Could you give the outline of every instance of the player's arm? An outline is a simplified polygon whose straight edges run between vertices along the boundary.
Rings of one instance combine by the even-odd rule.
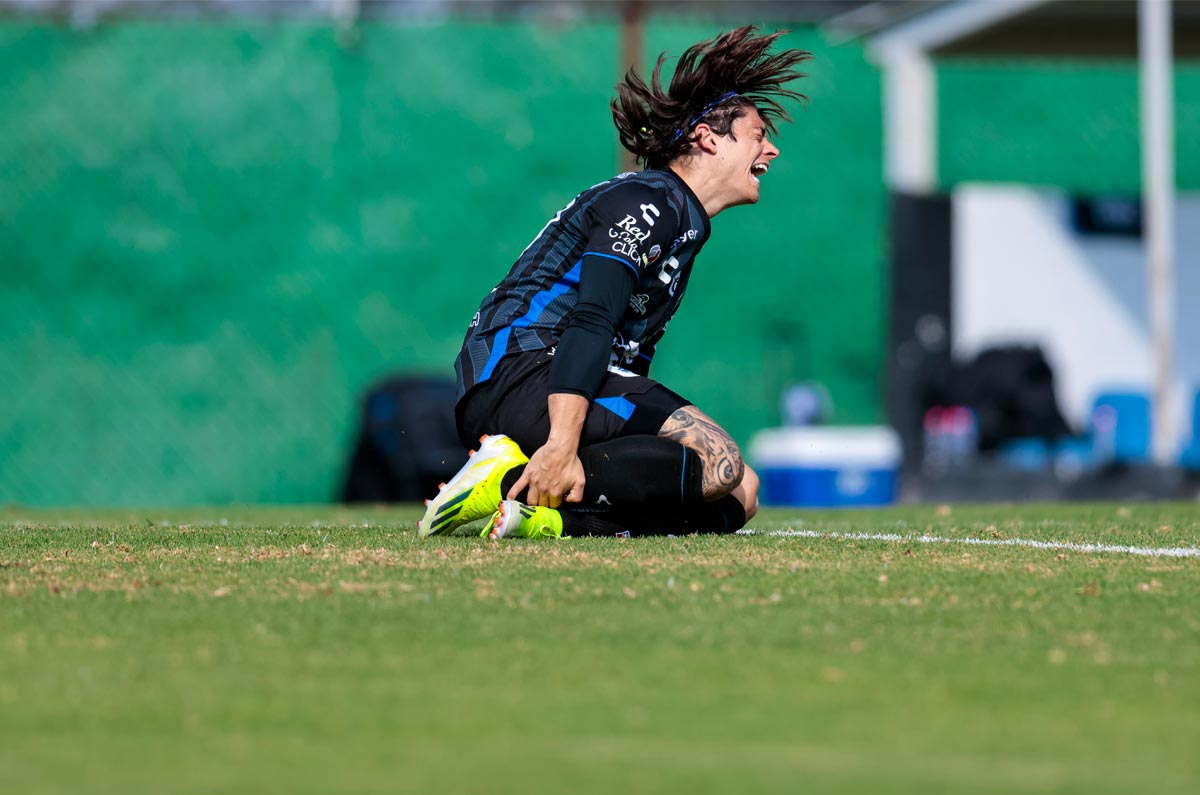
[[[524,473],[507,495],[512,499],[528,485],[528,502],[557,508],[564,494],[569,502],[581,501],[585,477],[578,455],[580,437],[591,400],[604,381],[611,356],[613,335],[639,278],[652,266],[648,252],[657,246],[659,252],[666,251],[678,224],[664,191],[635,183],[620,184],[597,199],[587,211],[588,237],[581,263],[579,297],[557,346],[549,374],[551,431],[547,443],[532,455]]]
[[[548,405],[551,428],[547,442],[532,455],[521,476],[509,492],[506,498],[513,499],[527,488],[526,502],[531,505],[542,505],[558,508],[564,498],[569,502],[581,501],[586,478],[578,454],[579,438],[590,403],[588,398],[568,393],[558,393],[548,395]]]
[[[611,355],[613,335],[636,283],[632,269],[622,262],[595,255],[585,255],[582,260],[578,299],[558,344],[550,367],[548,403],[550,430],[547,442],[533,454],[522,475],[507,496],[513,498],[528,486],[528,504],[558,507],[563,497],[569,502],[580,502],[586,478],[577,455],[581,434],[590,404],[603,382]]]

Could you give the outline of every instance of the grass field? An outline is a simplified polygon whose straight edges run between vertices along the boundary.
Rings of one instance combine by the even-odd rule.
[[[1200,793],[1200,559],[1061,549],[784,536],[576,539],[550,543],[416,538],[416,510],[226,509],[104,511],[0,511],[0,792],[337,792],[802,792]],[[751,524],[759,529],[1094,543],[1159,548],[1200,547],[1200,505],[927,506],[871,512],[766,511]]]

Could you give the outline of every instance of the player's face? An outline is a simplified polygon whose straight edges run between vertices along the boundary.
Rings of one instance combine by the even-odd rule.
[[[758,111],[751,109],[734,121],[731,129],[732,135],[722,138],[725,150],[726,182],[732,200],[729,206],[755,203],[759,200],[760,178],[767,173],[772,160],[780,154],[779,150],[768,138],[766,125]]]

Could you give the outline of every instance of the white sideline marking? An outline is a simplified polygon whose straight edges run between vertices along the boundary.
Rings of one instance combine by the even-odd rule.
[[[956,544],[994,546],[1015,546],[1042,549],[1097,553],[1124,554],[1154,557],[1189,558],[1200,557],[1200,548],[1184,547],[1159,548],[1101,544],[1043,541],[1016,538],[1010,539],[955,538],[924,535],[906,535],[879,533],[797,530],[775,530],[763,532],[739,529],[738,534],[749,535],[764,534],[770,536],[797,537],[819,539],[838,539],[937,544]]]

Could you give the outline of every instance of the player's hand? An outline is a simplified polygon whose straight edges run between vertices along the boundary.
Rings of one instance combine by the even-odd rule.
[[[575,449],[557,446],[548,442],[532,455],[521,476],[506,495],[506,499],[515,499],[524,489],[528,488],[527,504],[557,508],[564,502],[581,502],[586,479],[584,471]]]

